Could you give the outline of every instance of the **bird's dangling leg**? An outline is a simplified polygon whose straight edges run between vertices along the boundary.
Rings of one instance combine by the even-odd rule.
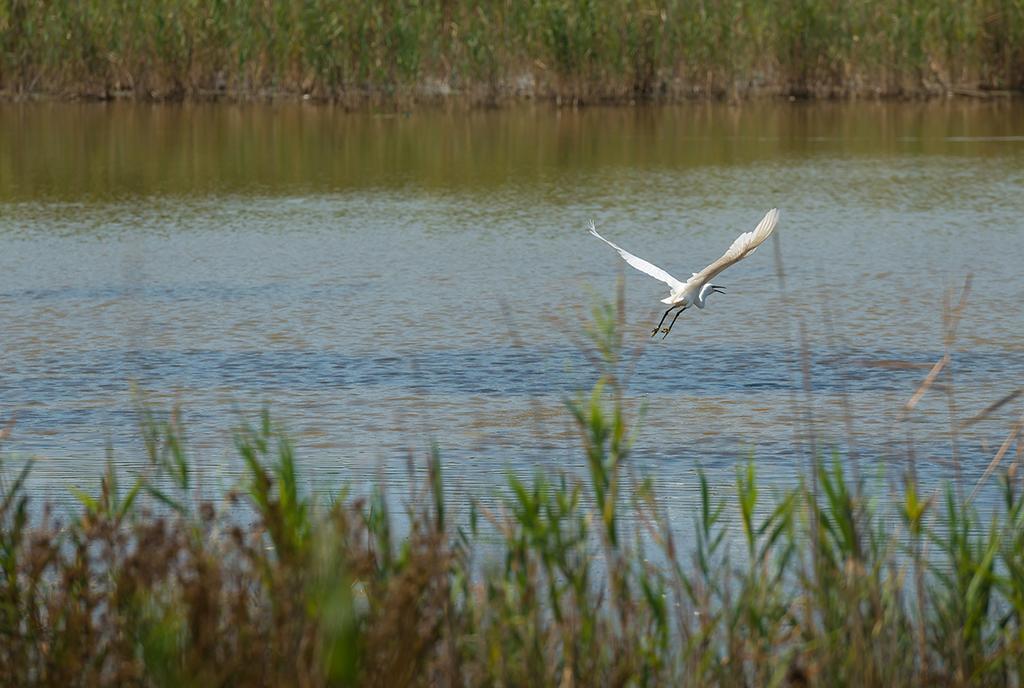
[[[682,312],[686,310],[685,306],[678,311],[668,327],[663,330],[663,340],[671,330],[679,316]]]
[[[668,315],[675,309],[680,307],[680,304],[676,304],[667,309],[663,315],[657,327],[652,330],[651,337],[654,337],[659,331]]]

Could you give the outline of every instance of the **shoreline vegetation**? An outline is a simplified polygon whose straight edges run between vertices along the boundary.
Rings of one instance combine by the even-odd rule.
[[[733,488],[720,491],[701,475],[693,528],[682,532],[658,508],[655,483],[634,476],[628,464],[636,417],[622,401],[622,296],[617,304],[595,308],[586,349],[599,378],[592,391],[566,403],[581,437],[580,472],[510,479],[500,503],[475,501],[451,508],[437,450],[428,455],[423,482],[402,513],[380,483],[361,497],[343,489],[326,502],[305,494],[293,447],[268,417],[236,434],[236,450],[245,469],[238,487],[212,501],[196,483],[178,414],[141,413],[149,469],[129,482],[110,465],[97,494],[75,491],[80,507],[65,520],[31,503],[25,481],[31,466],[14,473],[8,462],[0,493],[0,678],[4,685],[461,686],[471,685],[610,686],[1018,685],[1024,675],[1024,492],[1012,448],[1022,426],[1016,423],[983,476],[957,476],[945,491],[927,495],[916,480],[914,450],[894,470],[892,490],[876,490],[859,475],[853,457],[811,458],[798,446],[793,459],[806,465],[801,481],[767,500],[760,490],[753,460],[738,468]],[[933,384],[947,385],[948,353],[939,359],[903,408],[908,415]],[[978,486],[1002,478],[995,502],[982,517],[971,501]],[[964,300],[946,308],[946,348],[951,349]]]
[[[707,2],[703,0],[505,0],[481,4],[460,0],[388,0],[342,3],[325,0],[269,0],[265,2],[166,0],[88,0],[56,3],[6,0],[0,3],[0,97],[171,100],[304,98],[355,106],[373,104],[401,106],[458,99],[482,106],[520,99],[550,100],[560,104],[671,102],[693,99],[741,100],[761,96],[840,99],[860,98],[1001,97],[1024,91],[1024,0],[872,0],[840,4],[825,0],[749,0],[742,2]]]

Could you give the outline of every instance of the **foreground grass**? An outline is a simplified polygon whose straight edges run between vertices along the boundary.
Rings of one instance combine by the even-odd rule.
[[[603,374],[591,393],[567,405],[580,433],[583,478],[538,475],[530,483],[512,479],[502,509],[491,512],[474,503],[461,524],[449,517],[438,455],[431,454],[421,496],[406,503],[407,532],[397,534],[392,501],[379,486],[367,498],[342,494],[322,505],[300,491],[299,469],[290,444],[267,417],[237,433],[237,450],[247,470],[242,485],[215,502],[200,500],[177,418],[145,417],[144,431],[151,472],[128,483],[109,467],[98,494],[76,493],[82,508],[67,524],[31,506],[24,487],[29,468],[8,477],[0,498],[0,683],[7,685],[299,685],[582,685],[1017,685],[1024,676],[1024,498],[1014,466],[1002,476],[1003,503],[985,523],[957,490],[926,497],[909,473],[897,502],[882,507],[836,463],[819,463],[803,482],[765,503],[752,462],[739,470],[731,496],[717,500],[702,476],[694,530],[683,534],[659,513],[651,484],[627,484],[632,422],[620,401],[616,362],[622,343],[613,308],[598,311],[591,331]]]
[[[351,101],[429,99],[454,90],[475,100],[489,102],[521,94],[573,101],[739,97],[757,93],[779,93],[800,96],[914,96],[1024,88],[1024,0],[872,0],[841,4],[824,0],[746,0],[732,3],[697,0],[498,0],[482,4],[460,0],[394,0],[342,2],[323,0],[214,1],[172,0],[87,0],[52,2],[0,1],[0,87],[9,94],[42,93],[99,97],[123,94],[144,98],[199,97],[220,94],[247,96],[288,93]]]

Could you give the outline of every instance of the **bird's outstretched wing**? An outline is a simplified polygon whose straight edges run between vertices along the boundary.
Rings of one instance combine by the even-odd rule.
[[[702,284],[712,279],[728,267],[748,256],[773,233],[779,217],[779,213],[777,207],[769,210],[754,230],[741,234],[721,257],[690,278],[687,283],[698,282]]]
[[[641,258],[634,255],[601,236],[596,230],[595,224],[591,220],[589,229],[591,234],[604,242],[616,250],[627,263],[633,267],[667,284],[674,290],[682,286],[682,282],[678,280],[662,269]]]

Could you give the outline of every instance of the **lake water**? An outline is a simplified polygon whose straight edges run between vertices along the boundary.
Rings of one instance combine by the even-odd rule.
[[[108,452],[128,472],[144,468],[133,389],[161,408],[182,405],[192,454],[209,489],[234,483],[240,466],[232,451],[232,427],[265,405],[290,432],[312,487],[381,479],[404,491],[407,459],[438,442],[453,489],[489,493],[510,472],[578,470],[584,460],[563,400],[593,385],[596,372],[580,348],[592,304],[614,296],[620,274],[626,283],[627,406],[645,409],[632,464],[653,479],[666,509],[691,511],[696,465],[706,467],[717,490],[733,485],[733,466],[752,455],[766,484],[793,484],[804,472],[810,445],[850,454],[895,477],[905,469],[909,437],[923,477],[933,484],[953,476],[954,445],[969,482],[979,476],[1024,408],[1020,397],[952,436],[948,430],[1024,384],[1024,104],[952,102],[929,104],[769,104],[566,110],[545,107],[376,114],[297,104],[180,106],[32,104],[0,105],[0,419],[15,419],[5,455],[37,458],[32,490],[61,501],[68,486],[94,483]],[[683,277],[711,261],[774,205],[783,211],[776,239],[716,280],[729,289],[704,311],[684,314],[667,340],[649,338],[667,289],[633,269],[585,231],[591,217],[609,239]],[[909,422],[897,414],[943,349],[943,294],[962,285],[967,272],[975,278],[953,353],[954,397],[943,387],[926,394]],[[787,293],[781,292],[776,259],[781,256]]]

